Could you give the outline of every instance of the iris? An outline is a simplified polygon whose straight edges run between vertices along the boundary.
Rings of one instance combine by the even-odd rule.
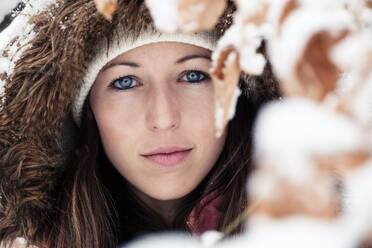
[[[200,71],[192,70],[194,71],[190,71],[186,72],[186,73],[182,79],[191,83],[198,83],[204,81],[207,77],[208,76],[204,73]]]
[[[138,83],[135,79],[130,76],[123,76],[125,77],[121,77],[113,81],[112,84],[113,87],[120,90],[124,90],[132,88]]]

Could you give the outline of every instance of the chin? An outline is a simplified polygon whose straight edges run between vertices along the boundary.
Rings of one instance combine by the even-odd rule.
[[[182,198],[191,192],[193,190],[188,190],[176,191],[164,190],[166,191],[156,192],[149,192],[149,196],[157,200],[165,201],[170,200],[174,200]]]

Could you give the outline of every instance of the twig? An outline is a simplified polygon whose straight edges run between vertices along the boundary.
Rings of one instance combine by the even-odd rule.
[[[248,216],[251,213],[257,208],[260,203],[260,201],[256,201],[246,208],[233,222],[227,226],[223,232],[224,237],[227,237],[232,231],[238,227],[238,225],[242,223]]]

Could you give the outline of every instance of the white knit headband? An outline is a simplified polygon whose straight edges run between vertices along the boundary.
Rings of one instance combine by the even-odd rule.
[[[88,66],[84,79],[84,81],[80,91],[74,99],[72,110],[74,121],[80,127],[82,115],[82,110],[85,100],[101,69],[109,62],[123,53],[140,46],[158,42],[177,42],[186,43],[208,49],[213,51],[216,46],[216,39],[212,32],[201,32],[192,34],[178,33],[174,33],[170,34],[166,33],[160,33],[152,31],[145,31],[140,34],[139,38],[134,39],[123,34],[121,35],[116,35],[108,47],[106,42],[102,42],[98,47],[98,51],[96,55]]]

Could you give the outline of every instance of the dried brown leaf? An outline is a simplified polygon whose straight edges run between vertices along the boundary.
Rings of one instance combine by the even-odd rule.
[[[372,9],[372,0],[366,0],[365,2],[365,6],[368,8]]]
[[[267,19],[267,15],[269,10],[269,5],[266,3],[264,3],[264,5],[261,11],[257,13],[253,16],[251,16],[245,19],[244,22],[246,24],[252,23],[256,25],[257,26],[259,26],[265,23]]]
[[[217,24],[219,18],[222,14],[226,7],[226,3],[225,0],[178,0],[178,6],[179,15],[185,31],[192,32],[211,29]]]
[[[316,33],[310,38],[304,50],[302,57],[297,62],[295,73],[295,80],[281,85],[286,95],[299,95],[311,98],[315,100],[322,101],[328,93],[334,90],[340,74],[340,70],[332,61],[329,56],[330,51],[336,43],[345,38],[348,33],[346,30],[336,34],[324,31]]]
[[[279,22],[278,30],[278,34],[280,34],[282,29],[283,24],[290,14],[291,14],[300,7],[300,5],[297,0],[289,0],[285,6],[284,5],[283,11],[280,17]]]
[[[336,218],[340,212],[340,204],[341,200],[339,194],[337,194],[333,188],[321,181],[324,178],[319,178],[319,180],[307,185],[292,185],[287,180],[278,178],[273,189],[270,193],[270,198],[260,199],[260,203],[256,209],[255,213],[263,213],[273,218],[284,218],[293,215],[305,215],[330,220]]]
[[[371,154],[369,152],[365,151],[362,151],[358,152],[345,154],[341,154],[337,156],[316,157],[313,159],[315,163],[321,171],[334,172],[336,172],[335,171],[339,173],[341,172],[346,173],[351,170],[355,168],[363,165],[371,158]]]
[[[228,47],[220,53],[218,58],[216,62],[216,66],[211,74],[213,81],[215,93],[215,100],[217,108],[221,108],[223,112],[221,123],[216,122],[217,134],[221,134],[223,131],[229,120],[228,116],[231,104],[233,103],[235,94],[235,90],[239,81],[241,69],[239,63],[239,55],[237,51],[232,47]]]
[[[95,1],[97,8],[97,9],[106,19],[111,21],[112,19],[113,14],[117,7],[117,1],[115,0],[95,0]]]
[[[244,20],[244,24],[254,24],[257,26],[259,26],[265,23],[267,19],[267,15],[270,7],[268,3],[264,1],[263,6],[255,15],[246,17]],[[242,2],[247,0],[234,0],[238,10],[243,8],[243,6]]]
[[[370,228],[367,233],[368,234],[364,236],[361,241],[357,247],[362,248],[368,248],[372,247],[372,232],[371,228]]]

